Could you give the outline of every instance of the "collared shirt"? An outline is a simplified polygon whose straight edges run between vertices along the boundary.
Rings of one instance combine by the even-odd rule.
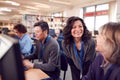
[[[108,69],[110,68],[112,64],[108,63],[110,62],[105,62],[105,60],[103,60],[102,64],[100,66],[104,71],[104,76],[106,74]]]
[[[19,40],[20,46],[21,51],[23,55],[28,55],[31,51],[32,45],[32,41],[28,34],[24,34]]]

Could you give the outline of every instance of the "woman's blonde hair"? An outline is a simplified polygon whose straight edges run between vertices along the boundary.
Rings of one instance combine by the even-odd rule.
[[[110,53],[112,54],[110,58],[106,59],[109,61],[116,64],[120,64],[120,23],[114,22],[110,22],[102,26],[101,31],[101,33],[105,35],[106,41],[106,46],[105,46]]]

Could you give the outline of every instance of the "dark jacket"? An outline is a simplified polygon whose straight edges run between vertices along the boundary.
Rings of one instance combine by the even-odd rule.
[[[48,42],[44,44],[44,48],[43,55],[41,60],[43,64],[39,64],[35,63],[34,66],[34,68],[38,68],[42,70],[51,77],[58,78],[60,74],[60,60],[59,49],[59,45],[56,40],[55,40],[51,37]],[[37,54],[39,53],[36,53],[29,56],[24,57],[27,59],[40,59],[40,57],[41,53]],[[40,47],[40,53],[42,49]]]
[[[67,55],[67,59],[71,69],[72,75],[73,80],[79,80],[80,78],[80,69],[81,71],[80,67],[80,63],[78,59],[75,54],[73,47],[73,44],[70,45],[70,44],[65,45],[63,41],[62,47],[63,45],[63,49],[65,52],[66,57]],[[90,65],[94,59],[96,55],[95,48],[95,43],[93,39],[91,39],[85,42],[84,43],[84,48],[83,46],[84,50],[83,63],[83,67],[82,71],[83,71],[82,75],[85,75],[87,72]]]
[[[114,63],[113,69],[112,67],[110,74],[109,72],[109,76],[107,73],[107,72],[110,71],[110,67],[108,70],[107,68],[106,75],[104,71],[105,71],[104,67],[101,66],[103,62],[103,60],[104,60],[102,55],[100,54],[98,54],[98,55],[95,59],[91,66],[90,67],[88,72],[86,76],[84,76],[82,80],[120,80],[120,65],[115,65]],[[108,77],[107,79],[106,76],[108,76]]]

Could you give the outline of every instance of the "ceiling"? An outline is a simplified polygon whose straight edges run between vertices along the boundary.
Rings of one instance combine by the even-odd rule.
[[[43,15],[47,13],[57,12],[60,11],[64,11],[66,9],[70,9],[74,7],[75,6],[83,6],[87,5],[88,7],[88,3],[90,5],[94,4],[98,4],[107,2],[112,1],[116,1],[114,0],[0,0],[0,16],[3,17],[5,16],[10,17],[19,17],[19,15],[28,14],[38,14]]]

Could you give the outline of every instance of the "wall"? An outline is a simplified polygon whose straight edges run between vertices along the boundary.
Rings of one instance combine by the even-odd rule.
[[[101,2],[99,4],[103,4],[103,3],[110,3],[110,6],[109,6],[110,7],[110,12],[109,12],[109,21],[118,21],[116,20],[116,16],[118,14],[119,17],[119,20],[120,20],[120,10],[119,9],[120,9],[120,5],[118,5],[118,4],[120,4],[120,0],[117,0],[117,3],[116,3],[116,1],[113,0],[109,0],[105,2],[105,1]],[[80,16],[81,17],[80,15],[80,8],[81,8],[85,6],[82,6],[80,5],[80,6],[77,6],[63,12],[63,14],[65,17],[70,17],[70,16]],[[88,4],[88,2],[86,6],[90,6],[91,5],[91,3]],[[118,8],[116,7],[116,4],[117,4]],[[98,3],[95,4],[93,5],[97,5]],[[118,13],[116,14],[116,13]],[[119,11],[119,12],[118,12]]]
[[[117,6],[117,9],[116,18],[119,23],[120,21],[120,7],[119,3],[120,5],[120,0],[116,0],[117,4],[116,2]]]
[[[67,10],[63,12],[64,17],[77,16],[81,15],[80,14],[80,8],[75,8],[77,7],[73,8],[69,9],[71,10]]]
[[[115,1],[108,3],[110,4],[109,7],[110,7],[109,14],[109,21],[116,22],[117,21],[116,18],[117,9],[116,5],[117,5]]]
[[[10,17],[8,16],[2,16],[1,14],[0,19],[0,21],[9,21],[10,19]]]

